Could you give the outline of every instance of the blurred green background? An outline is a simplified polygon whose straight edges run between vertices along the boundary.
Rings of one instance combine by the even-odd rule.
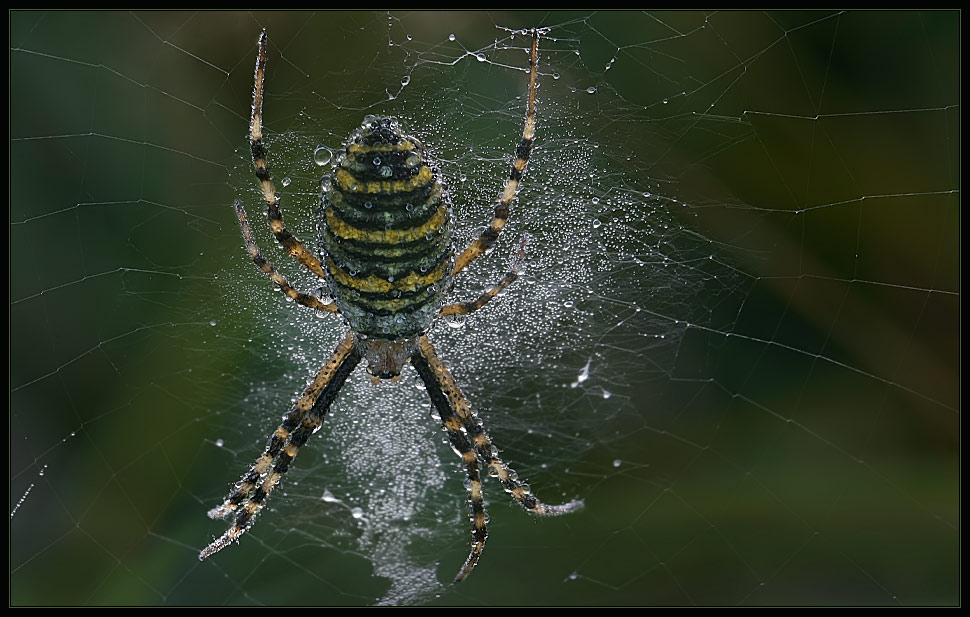
[[[308,545],[285,549],[287,509],[218,558],[200,564],[196,553],[221,528],[204,517],[259,447],[228,458],[213,442],[227,433],[260,444],[304,374],[244,307],[250,303],[283,319],[292,313],[244,259],[230,203],[241,196],[256,208],[246,142],[256,35],[265,26],[271,35],[268,132],[295,136],[275,143],[273,166],[312,184],[305,145],[337,145],[366,113],[399,113],[442,141],[448,170],[483,163],[468,179],[490,199],[520,125],[524,37],[508,40],[508,29],[547,26],[541,59],[540,152],[530,172],[538,213],[531,231],[552,233],[571,203],[589,204],[588,254],[546,255],[529,272],[537,280],[574,260],[590,266],[590,293],[576,303],[582,317],[562,324],[562,340],[589,341],[546,363],[561,376],[559,386],[533,390],[528,374],[512,386],[483,377],[468,387],[478,398],[502,391],[514,416],[533,394],[565,405],[537,417],[565,437],[538,456],[525,438],[510,445],[524,468],[587,505],[580,513],[539,524],[492,495],[492,538],[481,565],[467,581],[422,601],[444,604],[791,604],[955,604],[958,600],[960,25],[958,12],[226,13],[11,12],[10,17],[10,598],[11,604],[370,604],[382,597],[388,582],[371,574],[371,555]],[[443,524],[439,577],[446,583],[464,556],[465,522]],[[229,419],[222,413],[262,386],[275,394],[258,412]],[[561,178],[570,191],[552,186],[574,156],[589,155],[596,175]],[[510,442],[526,433],[498,417],[494,433]],[[568,388],[588,358],[592,366],[586,387]],[[292,273],[275,247],[272,259]]]

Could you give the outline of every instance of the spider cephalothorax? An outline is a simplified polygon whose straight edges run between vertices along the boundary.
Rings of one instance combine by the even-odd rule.
[[[213,519],[234,515],[233,525],[199,554],[202,560],[239,538],[250,526],[302,446],[318,428],[345,381],[363,359],[373,380],[398,378],[408,361],[422,380],[452,445],[460,455],[467,474],[473,538],[471,551],[455,581],[461,581],[477,564],[487,537],[481,470],[483,466],[521,506],[538,515],[568,514],[582,505],[580,500],[552,507],[539,501],[498,456],[498,452],[446,366],[442,363],[426,334],[436,317],[468,314],[480,309],[517,278],[525,254],[525,237],[521,242],[511,271],[474,301],[442,305],[452,280],[495,243],[505,225],[530,153],[534,137],[538,31],[532,30],[529,95],[525,126],[508,178],[496,204],[492,221],[472,244],[455,257],[452,245],[452,214],[436,168],[418,140],[403,133],[395,118],[368,116],[351,135],[344,150],[338,155],[331,178],[323,183],[319,227],[322,262],[285,228],[262,141],[262,110],[267,40],[265,31],[260,35],[250,130],[253,161],[267,207],[268,224],[279,242],[295,259],[328,284],[333,303],[296,290],[259,252],[241,201],[235,205],[248,254],[257,265],[292,301],[317,311],[341,314],[351,329],[274,432],[265,449],[222,504],[208,513]]]

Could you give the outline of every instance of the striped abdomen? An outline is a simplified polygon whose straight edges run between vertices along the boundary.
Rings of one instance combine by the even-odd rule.
[[[322,195],[320,231],[329,286],[340,311],[357,334],[388,340],[413,337],[426,330],[438,313],[450,276],[453,261],[451,213],[433,163],[428,160],[419,141],[402,133],[395,118],[368,116],[360,128],[350,136],[345,150],[338,157],[334,172]]]

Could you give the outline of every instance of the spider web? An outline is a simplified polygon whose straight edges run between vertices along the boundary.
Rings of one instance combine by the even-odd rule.
[[[10,24],[10,596],[12,604],[955,604],[958,600],[959,16],[956,12],[480,13],[13,13]],[[254,220],[261,206],[246,141],[257,33],[266,26],[270,37],[265,116],[269,157],[289,227],[311,244],[319,183],[329,156],[367,113],[395,115],[436,154],[447,181],[462,244],[487,223],[521,130],[527,81],[526,27],[542,26],[537,143],[503,241],[462,276],[451,298],[468,300],[502,276],[522,234],[531,235],[526,277],[467,320],[437,323],[429,334],[506,459],[547,503],[584,499],[581,512],[539,521],[509,502],[494,480],[486,483],[491,535],[481,563],[464,583],[449,583],[469,550],[464,475],[410,370],[400,382],[375,385],[358,369],[248,534],[204,563],[196,555],[225,525],[204,517],[259,453],[280,417],[346,331],[341,322],[286,303],[245,256],[231,204],[243,198]],[[302,290],[319,286],[258,227],[257,239],[268,258]]]

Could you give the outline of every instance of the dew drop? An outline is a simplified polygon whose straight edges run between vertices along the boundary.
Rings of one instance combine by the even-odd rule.
[[[454,41],[456,40],[456,36],[453,32],[452,34],[449,34],[448,39],[450,41]]]
[[[622,461],[619,459],[615,459],[612,464],[613,464],[613,467],[617,468],[621,466],[622,465]]]
[[[594,94],[597,92],[597,88],[595,86],[591,86],[587,88],[586,91],[589,94]]]
[[[402,86],[407,86],[410,82],[411,79],[409,75],[406,75],[402,77],[401,82]]]
[[[209,325],[214,327],[215,326],[217,325],[217,321],[214,319],[212,320],[210,320]]]
[[[602,221],[598,218],[594,218],[592,222],[592,226],[594,229],[598,228],[602,225]]]
[[[567,300],[563,302],[563,306],[566,308],[571,308],[574,306],[574,302],[570,300]]]
[[[217,447],[223,447],[224,445],[224,440],[220,438],[221,439],[217,439],[214,443]]]
[[[318,146],[314,151],[314,162],[319,166],[323,166],[328,164],[331,162],[333,154],[331,150],[325,146]]]
[[[577,377],[576,381],[571,383],[571,387],[576,388],[582,383],[588,380],[590,368],[591,358],[581,370]]]
[[[475,54],[475,56],[478,62],[484,62],[486,61],[486,57],[482,54]]]
[[[335,497],[331,491],[325,490],[321,498],[322,501],[331,503],[336,502],[340,501]]]
[[[291,179],[288,177],[284,177],[281,181],[282,187],[286,187],[291,183]]]

